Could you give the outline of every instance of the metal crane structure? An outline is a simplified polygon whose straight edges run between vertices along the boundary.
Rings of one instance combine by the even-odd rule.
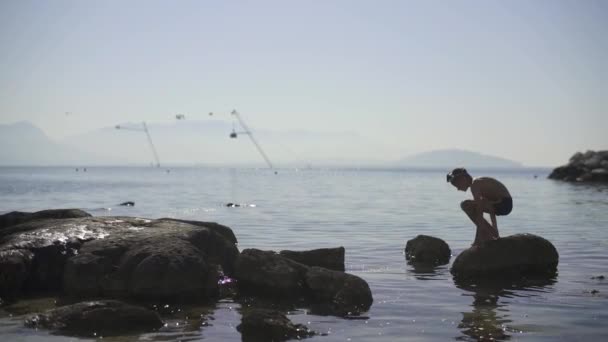
[[[272,163],[262,148],[253,135],[252,131],[249,128],[240,115],[235,109],[230,113],[237,119],[240,126],[242,127],[243,131],[237,132],[234,127],[232,132],[230,133],[229,137],[233,139],[237,138],[239,134],[243,134],[248,135],[258,151],[266,162],[270,169],[274,168]]]
[[[141,128],[139,127],[129,127],[125,126],[117,125],[114,127],[118,130],[128,130],[132,131],[145,132],[150,147],[153,153],[154,158],[156,162],[156,167],[160,167],[160,163],[158,155],[150,134],[145,121],[142,124]]]

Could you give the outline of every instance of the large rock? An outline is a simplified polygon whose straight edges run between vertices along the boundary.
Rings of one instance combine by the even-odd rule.
[[[282,256],[308,266],[316,266],[338,271],[345,271],[345,251],[344,247],[338,247],[336,248],[327,248],[304,251],[294,251],[284,250],[279,253]]]
[[[64,289],[69,294],[80,296],[110,296],[144,298],[191,299],[204,299],[214,295],[217,290],[218,273],[217,266],[231,272],[238,253],[236,246],[219,234],[204,227],[173,221],[158,220],[132,227],[125,227],[125,222],[118,222],[122,230],[121,234],[112,234],[107,237],[85,243],[77,255],[68,260],[64,276]]]
[[[235,270],[235,278],[237,279],[239,289],[242,293],[272,297],[294,297],[301,296],[304,292],[304,276],[308,268],[307,266],[281,256],[273,251],[264,251],[256,249],[246,249],[242,251],[237,260]]]
[[[309,295],[315,304],[327,304],[326,308],[332,313],[343,316],[348,315],[356,315],[368,311],[374,301],[368,284],[361,278],[351,274],[318,267],[311,267],[306,274],[306,283]]]
[[[462,278],[507,277],[530,275],[551,275],[555,273],[559,257],[557,250],[547,239],[531,234],[519,234],[493,240],[486,241],[479,245],[465,250],[458,255],[450,271],[454,276]]]
[[[292,339],[300,339],[313,336],[314,332],[310,330],[305,326],[300,324],[294,324],[282,313],[276,310],[260,309],[243,310],[241,324],[237,325],[237,329],[242,335],[243,342],[252,341],[284,341]]]
[[[84,296],[117,296],[161,299],[206,298],[214,294],[217,288],[218,272],[220,268],[230,275],[239,252],[234,244],[214,229],[172,220],[152,220],[123,217],[84,217],[72,219],[60,219],[32,220],[0,231],[0,296],[14,296],[22,290],[65,290],[69,295]]]
[[[161,327],[163,323],[157,313],[148,309],[113,300],[83,302],[54,309],[42,314],[35,315],[26,319],[25,325],[32,328],[39,328],[48,329],[55,333],[89,337],[96,337],[118,335],[129,333],[139,333],[152,331]]]
[[[550,179],[554,179],[575,182],[608,182],[608,151],[586,151],[585,153],[577,152],[571,157],[568,164],[555,168],[549,176]]]
[[[0,230],[12,226],[34,220],[51,219],[60,219],[73,218],[90,217],[91,215],[79,209],[51,209],[47,210],[44,210],[32,213],[15,211],[0,215]]]
[[[435,237],[424,235],[419,235],[412,240],[407,241],[405,249],[405,256],[408,261],[415,263],[423,263],[440,265],[448,263],[451,256],[451,251],[447,243],[443,240]]]

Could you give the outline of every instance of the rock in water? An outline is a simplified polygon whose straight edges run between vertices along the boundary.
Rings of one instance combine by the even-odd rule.
[[[296,297],[302,295],[304,290],[304,275],[307,270],[307,266],[283,257],[272,251],[264,251],[256,249],[245,249],[241,253],[237,260],[235,270],[235,277],[238,281],[239,289],[244,293],[272,297]]]
[[[368,310],[373,302],[371,291],[368,284],[361,278],[344,272],[331,270],[319,267],[310,267],[284,257],[272,251],[263,251],[255,249],[245,249],[237,260],[235,271],[239,291],[243,294],[278,299],[285,299],[295,301],[305,299],[322,310],[334,314],[342,316],[359,314]]]
[[[311,267],[316,266],[326,268],[332,270],[345,272],[345,251],[344,247],[338,247],[336,248],[327,248],[304,251],[294,251],[284,250],[279,253],[282,256]]]
[[[439,265],[448,263],[451,256],[451,251],[447,243],[441,239],[435,237],[424,235],[419,235],[415,238],[406,242],[405,253],[406,259],[412,262],[434,264]]]
[[[83,302],[54,309],[42,314],[32,316],[25,321],[25,325],[32,328],[41,328],[48,329],[56,333],[79,336],[96,337],[118,335],[137,332],[148,332],[161,327],[163,323],[157,313],[148,309],[113,300]]]
[[[558,263],[559,256],[557,250],[547,239],[531,234],[519,234],[493,240],[485,241],[479,246],[468,248],[458,255],[450,271],[454,276],[467,278],[500,277],[508,277],[528,275],[551,275],[555,273]]]
[[[584,153],[578,152],[571,157],[568,164],[555,168],[551,173],[548,178],[573,182],[608,182],[608,151],[588,151]]]
[[[319,267],[311,267],[306,274],[306,284],[314,303],[327,304],[327,309],[331,312],[343,316],[357,315],[363,312],[368,311],[374,301],[368,284],[362,278],[346,273],[327,269]]]
[[[241,324],[237,325],[237,329],[242,335],[242,341],[284,341],[292,339],[300,339],[313,336],[314,332],[310,330],[305,326],[300,324],[294,324],[282,313],[276,310],[260,309],[243,310]]]

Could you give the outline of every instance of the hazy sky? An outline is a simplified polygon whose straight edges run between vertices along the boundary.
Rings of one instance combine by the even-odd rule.
[[[440,148],[461,148],[502,156],[533,165],[552,165],[562,163],[576,150],[608,148],[608,1],[243,1],[0,1],[0,124],[28,119],[56,139],[125,121],[169,121],[177,113],[204,120],[210,111],[225,115],[236,107],[255,128],[273,130],[306,129],[318,131],[353,131],[385,147],[388,156]]]

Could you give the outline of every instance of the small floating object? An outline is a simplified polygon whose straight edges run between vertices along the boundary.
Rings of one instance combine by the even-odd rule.
[[[118,205],[123,206],[134,206],[135,204],[135,203],[131,201],[129,201],[121,203]]]
[[[241,205],[236,203],[232,203],[230,202],[225,205],[227,207],[240,207]]]

